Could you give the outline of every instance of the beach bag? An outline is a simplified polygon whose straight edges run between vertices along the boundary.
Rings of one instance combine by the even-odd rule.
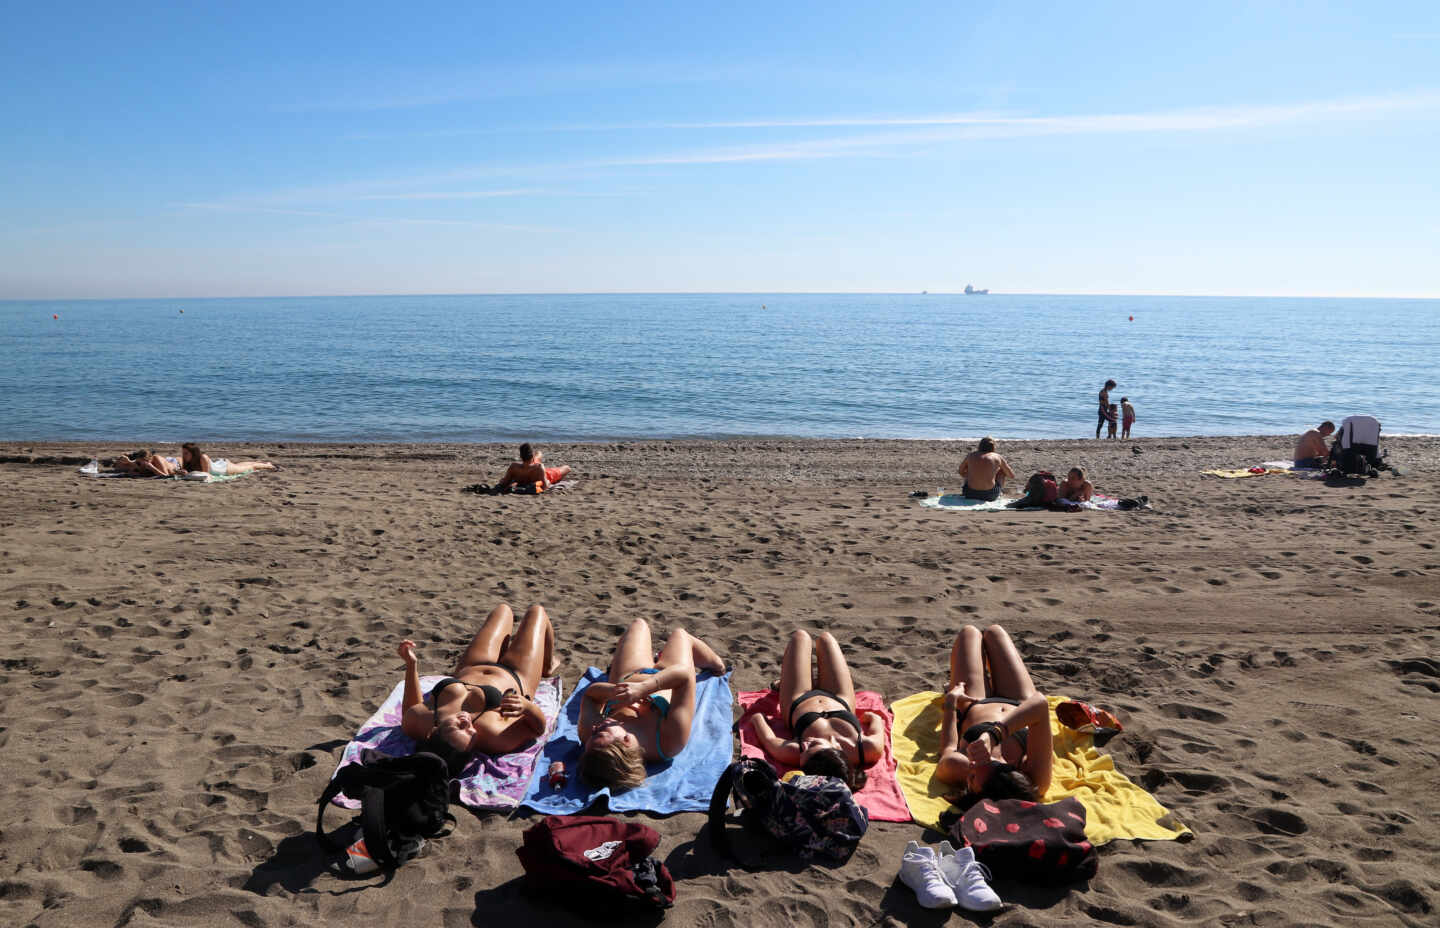
[[[419,854],[427,839],[448,835],[457,822],[449,812],[450,776],[446,762],[435,753],[419,752],[402,757],[377,756],[369,761],[341,766],[320,796],[315,829],[318,841],[328,849],[338,850],[345,845],[336,835],[325,834],[324,817],[327,808],[339,792],[362,803],[359,819],[362,838],[349,848],[350,875],[361,875],[371,868],[362,864],[366,857],[381,869],[393,870]]]
[[[524,868],[526,887],[570,904],[603,910],[631,901],[649,909],[664,909],[674,904],[675,883],[665,864],[651,855],[659,844],[660,834],[642,824],[598,816],[548,816],[524,831],[522,846],[515,851]]]
[[[1098,866],[1098,854],[1085,835],[1086,811],[1078,800],[1072,797],[1054,803],[1044,804],[1018,799],[997,800],[980,799],[951,828],[952,839],[973,847],[977,859],[999,877],[1037,883],[1061,883],[1094,877]]]
[[[1028,505],[1049,505],[1055,503],[1058,498],[1058,484],[1054,474],[1047,471],[1039,471],[1031,475],[1027,482],[1025,497]]]
[[[740,811],[740,824],[748,831],[769,836],[786,850],[806,860],[817,857],[840,863],[849,858],[869,826],[867,812],[856,803],[846,782],[836,777],[801,775],[782,781],[769,764],[756,758],[744,758],[729,765],[718,781],[710,803],[708,821],[712,847],[721,854],[743,864],[747,869],[756,869],[736,855],[726,828],[726,814],[732,799]]]

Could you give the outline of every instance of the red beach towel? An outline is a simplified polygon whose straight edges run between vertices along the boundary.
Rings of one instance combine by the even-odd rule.
[[[872,691],[858,691],[856,709],[877,713],[883,717],[885,730],[884,751],[881,760],[867,770],[868,780],[864,788],[855,794],[856,801],[864,807],[873,821],[910,822],[912,817],[896,776],[897,764],[893,753],[891,734],[893,718],[879,694]],[[778,693],[771,691],[751,691],[737,694],[744,716],[757,712],[765,716],[777,733],[784,737],[789,735],[789,728],[779,717]],[[781,766],[767,756],[757,742],[751,727],[747,723],[739,726],[742,756],[765,759],[782,775],[795,768]]]

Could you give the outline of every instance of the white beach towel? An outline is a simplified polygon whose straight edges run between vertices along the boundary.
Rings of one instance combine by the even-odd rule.
[[[930,496],[920,501],[921,506],[928,508],[958,511],[997,511],[1006,509],[1006,505],[1020,497],[1002,497],[993,501],[985,501],[969,499],[958,493],[951,494],[947,493],[943,496]]]

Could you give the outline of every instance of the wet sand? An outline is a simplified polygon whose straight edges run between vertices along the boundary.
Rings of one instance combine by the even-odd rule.
[[[575,466],[577,487],[539,497],[475,497],[459,488],[498,477],[512,449],[477,445],[263,445],[218,447],[224,457],[274,459],[284,470],[220,484],[80,478],[76,466],[125,447],[52,443],[0,444],[0,693],[5,717],[0,726],[0,924],[325,926],[346,919],[385,924],[583,923],[563,909],[524,894],[515,852],[528,817],[460,814],[460,828],[380,888],[330,877],[310,833],[318,797],[344,743],[400,677],[396,641],[416,637],[427,672],[445,670],[494,603],[545,604],[558,627],[567,692],[633,617],[649,618],[659,635],[680,624],[710,641],[734,664],[736,689],[764,688],[791,628],[832,629],[847,649],[858,685],[894,698],[942,684],[948,644],[961,624],[1003,623],[1017,639],[1040,689],[1089,698],[1118,712],[1128,728],[1106,751],[1197,833],[1193,842],[1113,842],[1090,882],[1054,890],[1000,883],[1007,906],[990,924],[1433,925],[1440,900],[1440,660],[1440,438],[1388,439],[1389,456],[1407,471],[1346,487],[1280,476],[1221,481],[1198,471],[1289,457],[1285,436],[1000,443],[1018,474],[1085,465],[1102,493],[1149,496],[1151,512],[973,513],[924,510],[907,493],[960,484],[953,471],[969,445],[943,442],[746,440],[545,446],[547,463]],[[817,926],[964,923],[967,915],[926,912],[895,876],[906,840],[939,840],[916,825],[877,823],[845,867],[752,873],[727,869],[694,840],[704,816],[640,817],[663,835],[660,851],[681,884],[668,926]]]

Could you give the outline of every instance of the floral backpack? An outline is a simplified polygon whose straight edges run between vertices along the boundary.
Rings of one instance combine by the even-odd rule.
[[[732,799],[739,810],[740,823],[748,831],[767,835],[787,850],[806,860],[817,857],[836,862],[847,860],[868,828],[868,815],[855,801],[849,787],[839,778],[806,774],[782,781],[768,763],[754,758],[744,758],[729,765],[717,783],[709,808],[709,827],[712,846],[723,855],[738,861],[749,870],[756,868],[736,855],[726,829],[726,814]]]

